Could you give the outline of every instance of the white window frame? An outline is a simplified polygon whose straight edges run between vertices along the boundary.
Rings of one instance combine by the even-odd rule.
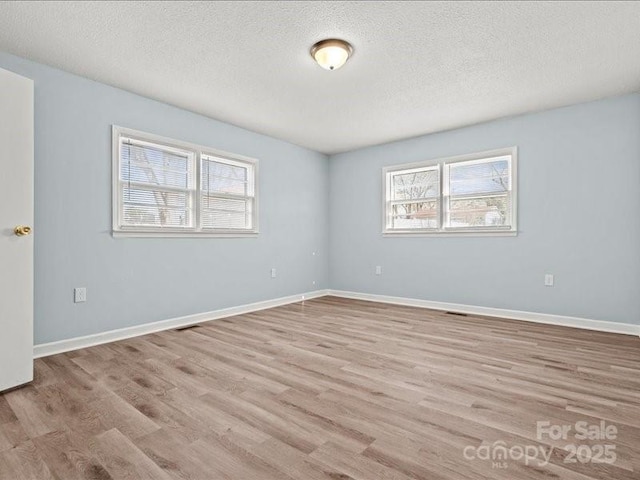
[[[382,235],[391,237],[404,236],[410,237],[419,236],[435,236],[439,237],[456,236],[516,236],[518,232],[517,227],[517,185],[518,179],[517,170],[518,158],[517,146],[505,148],[413,163],[389,166],[382,169]],[[464,162],[481,162],[489,159],[504,156],[510,156],[510,174],[511,198],[509,215],[511,221],[509,226],[480,227],[447,227],[445,222],[449,206],[449,165]],[[435,166],[439,167],[440,180],[438,228],[406,229],[397,229],[389,228],[389,220],[392,212],[391,189],[391,178],[395,174],[413,170],[419,170]]]
[[[259,175],[257,159],[218,150],[203,146],[131,129],[113,125],[112,130],[112,236],[117,237],[173,237],[177,238],[192,237],[255,237],[259,234],[258,213],[258,181]],[[193,214],[193,227],[161,227],[151,226],[125,225],[123,221],[123,211],[122,192],[123,184],[120,180],[120,171],[122,138],[129,138],[138,142],[155,144],[170,151],[172,150],[187,153],[193,156],[194,166],[194,178],[195,188],[191,190],[190,197],[194,205]],[[247,196],[241,198],[253,198],[252,229],[202,229],[201,224],[201,210],[200,203],[202,186],[201,181],[201,164],[203,155],[217,159],[230,164],[249,167],[249,172],[253,174],[253,197]]]

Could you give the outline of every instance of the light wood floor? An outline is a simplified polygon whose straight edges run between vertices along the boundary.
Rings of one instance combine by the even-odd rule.
[[[30,385],[0,396],[0,478],[5,479],[311,479],[576,479],[640,479],[640,338],[496,319],[457,316],[433,311],[328,297],[208,323],[196,328],[155,334],[36,360],[36,380]],[[618,426],[616,441],[588,441],[583,444],[614,443],[617,460],[614,464],[565,463],[567,440],[536,439],[536,421],[549,421],[553,424],[597,423],[601,419]],[[492,444],[502,440],[507,447],[533,445],[553,450],[547,466],[508,460],[506,468],[492,468],[492,461],[464,459],[465,448]]]

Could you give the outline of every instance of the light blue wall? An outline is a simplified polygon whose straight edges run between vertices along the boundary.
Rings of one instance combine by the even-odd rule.
[[[328,161],[324,155],[13,56],[0,53],[0,66],[35,80],[35,344],[43,343],[310,291],[328,287],[327,257],[328,235]],[[234,239],[166,239],[112,238],[111,233],[111,124],[123,126],[256,158],[260,160],[260,235],[256,238]],[[73,304],[73,287],[88,288],[88,303]],[[270,279],[270,267],[278,268],[278,278]]]
[[[43,343],[325,288],[338,289],[640,324],[640,95],[632,95],[513,118],[355,151],[330,157],[98,83],[0,52],[0,66],[35,80],[36,109],[35,178],[35,344]],[[260,236],[246,239],[114,239],[111,235],[111,127],[112,123],[260,159]],[[383,238],[381,234],[381,167],[514,145],[519,146],[519,236],[494,238]],[[73,287],[88,287],[88,303],[73,304]],[[556,274],[556,287],[543,287],[543,274],[548,272]],[[278,268],[278,278],[270,279],[270,268]],[[383,275],[375,276],[375,265],[383,266]]]
[[[636,94],[501,120],[461,129],[330,156],[330,285],[336,289],[472,305],[565,315],[629,323],[640,323],[640,95]],[[453,238],[387,238],[381,236],[381,170],[384,166],[477,152],[514,145],[519,147],[519,235],[515,237]],[[552,288],[542,286],[546,272],[555,274],[556,286]],[[375,265],[383,266],[383,275],[375,276]]]

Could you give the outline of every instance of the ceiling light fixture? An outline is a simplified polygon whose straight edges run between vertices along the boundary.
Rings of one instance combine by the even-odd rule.
[[[316,43],[311,49],[310,54],[318,64],[323,68],[329,70],[336,70],[343,66],[353,52],[352,46],[346,41],[338,39],[327,39]]]

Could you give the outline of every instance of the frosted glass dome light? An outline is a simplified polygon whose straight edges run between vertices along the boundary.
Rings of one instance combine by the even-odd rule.
[[[352,53],[353,49],[350,44],[345,41],[337,39],[326,39],[315,44],[311,49],[311,54],[315,61],[323,68],[329,70],[336,70],[344,65]]]

